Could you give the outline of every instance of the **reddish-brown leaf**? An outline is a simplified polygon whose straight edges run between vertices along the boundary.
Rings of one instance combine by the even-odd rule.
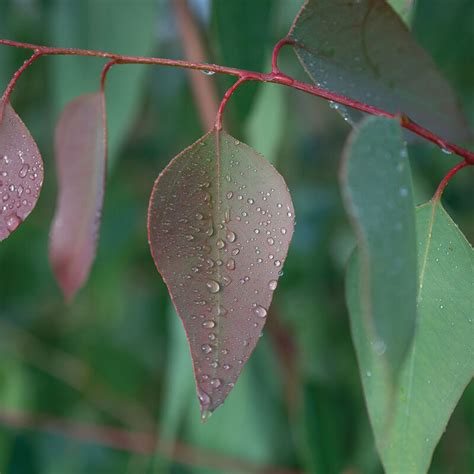
[[[53,270],[66,298],[70,299],[86,280],[95,256],[102,208],[106,167],[106,136],[104,98],[102,92],[80,96],[66,106],[58,123],[55,134],[55,148],[59,190],[58,202],[50,236],[50,259]]]
[[[172,160],[156,180],[150,200],[148,218],[149,244],[157,267],[164,279],[186,330],[190,346],[199,398],[203,417],[216,409],[226,398],[259,339],[287,252],[294,228],[294,210],[286,184],[276,170],[257,152],[225,133],[213,130]]]
[[[437,69],[432,59],[415,41],[404,23],[385,0],[307,0],[296,19],[289,36],[295,41],[295,50],[308,74],[320,87],[393,113],[404,113],[423,126],[447,139],[463,142],[471,137],[467,124],[459,108],[451,87]]]
[[[0,109],[3,109],[3,116],[0,123],[0,241],[6,239],[32,211],[38,199],[43,180],[43,163],[37,146],[27,128],[8,102],[0,104]]]

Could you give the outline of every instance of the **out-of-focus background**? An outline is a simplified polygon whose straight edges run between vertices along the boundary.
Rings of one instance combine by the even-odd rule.
[[[298,472],[369,474],[382,472],[376,453],[363,398],[344,300],[344,264],[355,242],[342,206],[338,183],[339,159],[350,126],[322,100],[276,85],[244,85],[231,100],[225,116],[229,132],[265,154],[284,175],[293,197],[297,219],[296,231],[262,339],[225,404],[203,426],[200,422],[189,353],[183,329],[149,253],[146,232],[146,215],[149,195],[155,178],[172,157],[205,132],[186,71],[155,66],[122,65],[112,69],[107,86],[110,139],[109,173],[98,255],[89,280],[71,305],[65,305],[48,263],[48,233],[55,206],[56,185],[52,144],[53,131],[62,106],[77,95],[97,90],[102,59],[46,57],[34,64],[18,83],[11,101],[42,149],[46,172],[44,187],[36,209],[21,228],[0,245],[0,470],[1,474],[166,473],[278,472],[277,468]],[[41,44],[106,50],[128,54],[181,58],[189,29],[176,20],[176,3],[166,0],[0,0],[0,37]],[[295,0],[192,0],[189,5],[209,62],[262,71],[268,69],[272,45],[286,34],[302,2]],[[474,3],[470,0],[417,0],[411,25],[416,38],[431,54],[456,91],[470,123],[474,126]],[[474,384],[469,385],[435,453],[430,474],[461,474],[474,472]],[[440,180],[457,159],[426,143],[409,146],[418,203],[428,200]],[[445,205],[470,241],[474,242],[474,170],[462,170],[445,191]],[[0,46],[0,83],[2,88],[30,52]],[[282,50],[281,69],[307,81],[290,49]],[[228,77],[203,76],[221,97],[231,81]],[[122,429],[147,436],[124,437]]]

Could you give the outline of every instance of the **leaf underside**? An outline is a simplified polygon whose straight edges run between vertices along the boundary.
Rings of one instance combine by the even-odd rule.
[[[294,228],[294,210],[286,184],[276,170],[260,155],[225,132],[213,130],[173,159],[156,180],[150,200],[148,218],[149,243],[154,260],[167,285],[178,313],[184,324],[191,351],[199,400],[203,417],[215,410],[226,398],[259,339],[287,252]]]
[[[103,201],[106,166],[106,138],[103,93],[94,93],[81,96],[71,102],[65,107],[55,131],[55,154],[59,188],[58,201],[50,235],[50,261],[55,275],[66,299],[70,300],[87,278],[95,256]]]
[[[294,49],[309,76],[319,86],[330,91],[382,109],[395,114],[404,113],[413,120],[436,134],[455,142],[466,142],[472,137],[450,86],[437,69],[432,59],[415,41],[406,26],[385,0],[308,0],[302,8],[288,35],[296,42]]]
[[[3,115],[0,125],[0,241],[6,239],[26,218],[35,206],[38,199],[43,181],[43,164],[40,153],[36,144],[25,125],[8,102],[0,105],[3,110]]]
[[[461,395],[474,374],[474,251],[456,225],[438,202],[430,202],[416,209],[419,272],[417,329],[412,347],[402,368],[399,383],[393,392],[384,363],[372,349],[365,327],[362,306],[363,291],[359,277],[360,252],[349,263],[346,282],[348,304],[351,318],[351,327],[359,364],[368,409],[378,448],[387,474],[406,472],[413,474],[427,473],[434,450]]]
[[[402,141],[402,131],[396,120],[368,116],[352,133],[345,148],[341,177],[341,183],[345,204],[357,235],[361,258],[360,276],[364,290],[363,306],[366,329],[371,336],[373,350],[386,360],[394,375],[398,372],[409,348],[415,331],[416,310],[417,271],[415,217],[410,168],[407,153]]]

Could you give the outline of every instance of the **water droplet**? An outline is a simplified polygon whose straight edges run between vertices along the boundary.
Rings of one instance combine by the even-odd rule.
[[[254,312],[257,316],[261,318],[265,318],[267,315],[267,310],[261,306],[259,305],[255,305],[254,308]]]
[[[207,70],[201,70],[200,72],[205,75],[212,76],[215,74],[215,71]]]
[[[227,261],[226,265],[227,269],[232,270],[234,270],[236,265],[235,264],[235,260],[231,258]]]
[[[281,261],[277,260],[275,260],[274,264],[276,267],[280,267],[281,265]]]
[[[231,369],[231,365],[227,364],[224,364],[223,367],[225,370],[229,370]]]
[[[219,249],[223,249],[225,247],[225,243],[222,239],[218,239],[216,243],[216,247]]]
[[[441,148],[442,152],[449,155],[453,153],[449,150],[445,148]]]
[[[287,229],[285,228],[281,228],[280,230],[281,234],[285,235],[287,233]]]
[[[215,327],[216,324],[215,323],[213,320],[207,320],[202,323],[202,325],[203,327],[211,329]]]
[[[269,289],[272,291],[274,291],[277,287],[277,280],[271,280],[268,285]]]
[[[371,343],[374,351],[377,355],[383,355],[386,351],[386,345],[384,341],[382,340],[377,340]]]
[[[6,224],[10,232],[12,232],[17,229],[17,228],[21,222],[17,215],[12,215],[7,219]]]
[[[233,197],[233,193],[234,192],[231,191],[227,192],[226,197],[227,199],[231,199]]]
[[[215,341],[217,337],[215,333],[210,333],[208,336],[208,337],[211,341]]]
[[[236,235],[233,231],[229,230],[228,230],[226,234],[226,238],[228,242],[233,243],[236,239]]]
[[[222,278],[222,279],[224,286],[228,286],[232,281],[232,280],[229,276],[225,275]]]
[[[269,245],[274,245],[275,242],[273,238],[268,238],[267,241]]]
[[[18,175],[20,178],[24,178],[27,175],[30,168],[30,165],[27,163],[25,163],[20,169],[19,173],[18,171]]]
[[[231,250],[233,251],[231,252],[233,256],[235,256],[239,254],[240,252],[241,251],[237,248],[233,249],[235,250]]]
[[[210,293],[215,293],[219,292],[221,288],[219,283],[217,281],[213,280],[208,280],[206,283],[206,285]]]
[[[198,220],[202,220],[204,218],[203,214],[199,213],[196,213],[196,217]]]
[[[250,198],[246,201],[250,204],[254,204],[254,199]]]
[[[212,346],[209,344],[204,344],[201,346],[201,350],[206,354],[208,354],[212,352]]]
[[[210,383],[214,388],[218,388],[220,387],[222,383],[220,379],[218,378],[214,378],[216,379],[212,379]]]
[[[185,236],[185,237],[187,241],[191,241],[194,240],[194,236],[193,236],[189,234]]]
[[[405,197],[408,195],[408,189],[405,187],[401,187],[403,188],[400,188],[399,192],[400,196]]]
[[[211,368],[215,368],[214,369],[218,368],[219,364],[218,361],[214,361],[209,364]]]

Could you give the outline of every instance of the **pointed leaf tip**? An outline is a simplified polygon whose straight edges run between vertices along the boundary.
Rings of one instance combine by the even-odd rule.
[[[59,193],[56,210],[50,236],[50,261],[55,275],[66,299],[70,300],[86,280],[95,257],[103,199],[106,168],[106,138],[104,98],[102,92],[80,96],[68,104],[62,113],[55,132],[55,146]]]
[[[287,252],[294,228],[294,213],[292,201],[283,178],[264,158],[248,146],[229,136],[226,132],[213,130],[172,160],[156,180],[150,200],[148,216],[149,243],[155,263],[167,285],[188,337],[194,369],[198,396],[203,420],[224,402],[259,339]]]
[[[43,164],[40,153],[36,144],[25,125],[10,104],[10,102],[0,104],[0,229],[0,241],[5,239],[20,226],[36,205],[43,182]]]

